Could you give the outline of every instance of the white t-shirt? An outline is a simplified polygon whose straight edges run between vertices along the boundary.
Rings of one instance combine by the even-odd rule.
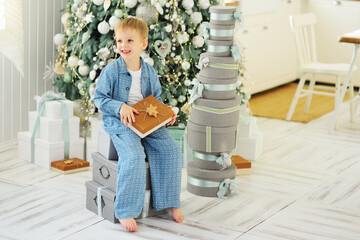
[[[131,106],[143,99],[143,96],[141,92],[141,67],[138,71],[134,71],[128,70],[130,73],[132,77],[132,82],[129,94],[128,105]]]

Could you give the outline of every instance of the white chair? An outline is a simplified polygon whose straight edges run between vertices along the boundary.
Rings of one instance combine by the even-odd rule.
[[[330,96],[334,96],[335,98],[334,105],[337,101],[336,100],[340,97],[341,85],[346,76],[349,69],[349,64],[345,63],[321,63],[317,61],[315,37],[315,25],[317,21],[315,13],[307,13],[305,14],[290,16],[290,25],[295,35],[295,39],[298,55],[299,65],[298,70],[300,74],[300,80],[289,110],[286,120],[291,120],[293,114],[299,98],[306,96],[305,113],[308,112],[311,102],[312,94],[316,94]],[[328,85],[317,85],[316,82],[320,82],[315,80],[315,75],[326,75],[330,78],[325,79],[327,81],[321,80],[321,82],[328,83]],[[349,90],[350,98],[353,99],[354,95],[354,90],[353,83],[350,81],[348,89]],[[350,117],[353,122],[354,119],[354,105],[351,103]],[[308,89],[303,88],[308,77],[310,81]],[[335,92],[327,92],[315,90],[315,88],[319,89],[331,90]],[[357,66],[354,66],[354,70],[356,70]],[[334,84],[334,87],[330,85],[329,84]]]

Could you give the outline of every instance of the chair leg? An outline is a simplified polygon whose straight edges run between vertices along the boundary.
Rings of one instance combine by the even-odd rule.
[[[294,112],[296,106],[302,90],[304,86],[304,84],[306,80],[306,75],[303,75],[300,79],[298,86],[293,99],[288,113],[286,119],[286,120],[290,121]]]
[[[335,102],[334,106],[336,107],[336,104],[339,98],[340,98],[341,90],[341,77],[339,76],[336,77],[335,92]],[[338,127],[338,122],[336,118],[335,123],[335,129],[339,128]]]
[[[312,74],[310,79],[309,90],[310,91],[311,91],[307,97],[305,107],[305,113],[308,113],[310,106],[312,98],[312,96],[315,84],[315,79],[313,74]]]
[[[350,121],[353,122],[355,121],[355,112],[354,95],[354,86],[350,78],[349,90],[350,102]]]

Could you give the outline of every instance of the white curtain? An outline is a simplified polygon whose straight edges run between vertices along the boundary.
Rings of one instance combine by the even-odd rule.
[[[4,1],[0,1],[5,8],[5,19],[6,25],[4,29],[0,29],[0,50],[15,66],[22,75],[24,75],[24,45],[23,36],[22,11],[22,0],[6,0]]]

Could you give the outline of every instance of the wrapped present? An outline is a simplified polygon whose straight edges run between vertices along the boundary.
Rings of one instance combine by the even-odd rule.
[[[253,161],[254,161],[259,157],[262,152],[263,144],[263,139],[262,134],[259,130],[255,130],[251,137],[243,137],[237,136],[236,145],[235,149],[232,151],[232,155],[240,155],[246,159]]]
[[[148,135],[157,129],[163,126],[167,123],[170,122],[174,112],[157,99],[151,95],[150,95],[132,106],[134,108],[140,113],[135,115],[135,120],[129,128],[131,129],[142,138],[146,137]]]
[[[224,4],[227,6],[238,6],[239,5],[239,1],[241,0],[223,0]]]
[[[71,101],[66,99],[64,93],[54,93],[53,91],[49,91],[40,96],[36,96],[35,99],[37,103],[37,112],[40,112],[41,106],[43,104],[44,104],[44,108],[42,112],[41,116],[53,119],[62,119],[63,114],[62,105],[63,104],[65,105],[68,118],[73,117],[73,113],[74,103]]]
[[[198,152],[209,154],[210,153],[216,155],[225,152],[229,153],[235,148],[236,142],[236,133],[237,125],[226,127],[217,127],[207,126],[196,124],[189,120],[187,126],[187,132],[188,136],[187,138],[189,146],[194,150]]]
[[[117,160],[118,158],[117,150],[116,149],[111,139],[111,138],[102,127],[100,127],[98,133],[98,138],[97,143],[98,141],[97,151],[107,159],[112,160]]]
[[[79,138],[75,140],[69,142],[70,148],[69,147],[68,157],[65,156],[65,145],[64,141],[50,142],[44,140],[39,138],[34,139],[34,144],[31,144],[32,137],[31,132],[18,132],[19,158],[34,163],[45,168],[50,169],[51,167],[51,162],[58,161],[62,159],[71,158],[78,158],[83,159],[84,149],[84,139]],[[32,151],[34,154],[34,158],[32,158]]]
[[[210,16],[210,23],[212,24],[225,25],[233,25],[235,24],[235,20],[241,21],[240,16],[241,18],[241,14],[240,12],[236,12],[236,7],[232,6],[212,6],[209,8]]]
[[[64,132],[63,119],[57,119],[45,117],[40,117],[40,123],[37,129],[35,137],[51,142],[60,141],[65,141]],[[76,140],[79,138],[79,127],[80,119],[74,116],[69,118],[68,119],[68,129],[69,141]],[[35,111],[31,111],[33,112],[29,112],[29,129],[31,132],[33,131],[38,114],[39,113]]]
[[[212,78],[218,76],[218,79],[233,79],[238,77],[239,67],[239,65],[237,64],[232,56],[214,56],[210,53],[202,53],[200,56],[199,64],[196,66],[200,69],[199,76],[204,77],[208,77]],[[217,42],[221,42],[223,41],[219,41]]]
[[[118,161],[110,160],[107,159],[100,154],[96,152],[92,153],[93,167],[93,180],[103,186],[115,192],[116,191],[117,183],[117,167]],[[148,191],[151,187],[150,178],[150,171],[148,162],[146,162],[146,188]]]
[[[57,161],[51,162],[51,164],[52,170],[65,174],[78,172],[83,171],[85,171],[89,169],[89,162],[86,161],[78,158],[70,158],[72,159],[68,159]]]
[[[220,41],[218,40],[208,40],[207,43],[207,53],[209,56],[222,57],[230,57],[231,55],[231,48],[233,44],[233,40]]]
[[[199,98],[195,100],[192,106],[190,117],[190,121],[195,124],[208,126],[215,127],[224,127],[237,126],[239,119],[239,112],[241,100],[241,97],[237,95],[236,98],[227,100],[216,100]]]
[[[227,153],[222,153],[218,155],[208,154],[206,154],[194,151],[194,160],[193,162],[196,167],[209,170],[222,170],[228,168],[231,164],[231,156]]]
[[[199,75],[198,74],[198,79],[203,86],[202,93],[202,98],[206,99],[219,100],[224,100],[233,99],[236,97],[236,93],[237,83],[232,79],[211,79],[212,84],[202,82],[203,79],[209,79],[207,78],[203,78]]]
[[[105,187],[99,184],[94,181],[85,181],[86,191],[86,208],[91,211],[104,218],[114,223],[118,223],[118,219],[116,219],[114,211],[114,205],[116,193]],[[144,206],[140,214],[137,219],[154,216],[167,213],[166,209],[160,211],[156,211],[153,209],[152,202],[151,191],[146,189],[144,202]]]
[[[236,171],[236,175],[243,175],[250,174],[251,172],[251,162],[245,159],[239,155],[232,155],[231,158],[232,163],[236,166],[237,170]]]
[[[232,24],[227,25],[223,25],[211,24],[210,22],[209,27],[209,35],[211,40],[231,40],[234,38],[235,28],[235,24],[231,25]]]
[[[238,185],[235,179],[236,172],[236,168],[233,164],[228,168],[224,170],[212,170],[202,169],[195,166],[193,162],[188,164],[187,169],[188,176],[187,179],[187,190],[191,193],[201,196],[208,197],[216,197],[223,198],[231,193],[235,193],[238,189]]]
[[[84,159],[90,163],[90,166],[93,166],[92,153],[97,152],[98,145],[97,136],[95,139],[92,137],[88,138],[87,136],[86,140],[86,144],[83,146],[85,147],[85,151],[86,155],[85,154]]]

